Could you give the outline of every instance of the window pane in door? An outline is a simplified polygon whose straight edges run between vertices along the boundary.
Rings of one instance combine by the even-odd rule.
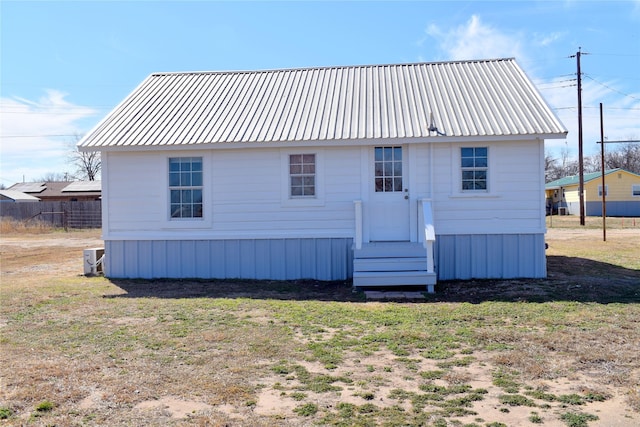
[[[399,192],[403,191],[402,177],[403,173],[402,160],[402,147],[374,147],[374,162],[375,192]],[[378,178],[384,178],[379,180]]]
[[[393,191],[396,192],[401,192],[402,190],[402,179],[401,177],[399,178],[394,178],[394,186]]]

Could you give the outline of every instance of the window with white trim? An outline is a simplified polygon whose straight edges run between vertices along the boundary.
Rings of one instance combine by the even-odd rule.
[[[632,184],[632,196],[636,197],[640,197],[640,184]]]
[[[170,219],[193,218],[203,218],[203,162],[202,157],[176,157],[174,158],[169,158],[169,183]]]
[[[402,152],[402,147],[396,147],[389,146],[385,147],[375,147],[374,154],[375,192],[403,192],[403,174],[402,167],[403,163]]]
[[[461,147],[461,187],[462,191],[488,191],[488,147]]]
[[[316,154],[289,154],[289,196],[292,198],[316,198]]]
[[[599,185],[598,188],[598,196],[601,197],[602,197],[602,185]],[[605,187],[605,197],[608,196],[608,184],[606,184]]]

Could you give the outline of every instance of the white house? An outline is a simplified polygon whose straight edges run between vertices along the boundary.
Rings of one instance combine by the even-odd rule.
[[[114,278],[216,278],[352,280],[356,287],[387,285],[425,285],[431,292],[437,279],[545,277],[544,139],[566,137],[565,129],[513,58],[490,60],[229,72],[153,73],[78,143],[82,151],[102,151],[103,236],[106,250],[105,274]]]

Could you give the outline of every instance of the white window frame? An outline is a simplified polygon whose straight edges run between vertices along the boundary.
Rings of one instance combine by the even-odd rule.
[[[323,150],[314,149],[301,149],[282,149],[280,153],[281,161],[281,202],[282,206],[287,207],[314,206],[323,206],[325,202],[324,181],[324,154]],[[311,196],[292,196],[291,191],[290,155],[304,155],[315,154],[315,195]]]
[[[292,199],[307,198],[316,198],[316,178],[317,174],[316,169],[316,153],[305,153],[303,154],[289,154],[289,197]],[[301,194],[295,194],[299,192]]]
[[[167,180],[167,193],[168,201],[167,205],[168,209],[168,219],[172,222],[181,222],[196,221],[201,222],[205,216],[205,200],[204,179],[205,159],[201,156],[194,155],[192,156],[186,156],[172,156],[167,158],[167,170],[166,174]],[[200,191],[201,197],[202,212],[200,216],[176,217],[172,215],[173,206],[172,195],[172,191],[180,191],[183,190]],[[177,172],[171,170],[171,164],[172,160],[186,161],[187,160],[192,161],[192,159],[199,159],[201,167],[201,170],[195,172],[199,172],[200,178],[200,185],[195,185],[191,182],[184,184],[180,181],[178,184],[172,183],[171,176],[173,174],[177,174]],[[193,179],[193,172],[191,169],[189,180]],[[195,205],[192,201],[190,205]]]
[[[496,172],[499,168],[496,162],[495,147],[487,143],[453,143],[449,146],[450,154],[449,158],[450,164],[450,189],[449,198],[456,199],[492,199],[504,197],[500,192],[501,186],[494,180]],[[487,179],[487,190],[462,190],[461,148],[487,148],[487,158],[488,162]]]
[[[458,149],[458,163],[459,179],[458,188],[461,193],[466,194],[486,194],[490,193],[490,151],[488,146],[460,146]],[[486,149],[486,166],[463,166],[462,161],[462,151],[465,149]],[[464,180],[463,176],[464,172],[481,172],[485,172],[485,189],[464,189],[463,184]]]
[[[640,197],[640,184],[632,184],[631,188],[632,192],[631,190],[632,197]]]
[[[602,185],[598,185],[598,197],[602,197]],[[608,195],[608,184],[605,184],[605,197],[609,196]]]

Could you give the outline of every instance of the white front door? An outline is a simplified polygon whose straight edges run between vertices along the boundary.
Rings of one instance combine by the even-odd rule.
[[[409,195],[408,190],[406,148],[401,146],[383,146],[374,148],[371,158],[373,164],[371,182],[371,192],[369,213],[370,241],[409,241],[410,237],[409,222],[410,211],[409,206]]]

